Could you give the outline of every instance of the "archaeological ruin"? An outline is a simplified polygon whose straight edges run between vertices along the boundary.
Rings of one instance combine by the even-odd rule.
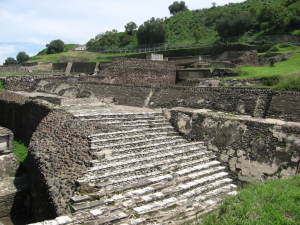
[[[174,61],[154,61],[142,59],[123,59],[116,59],[98,73],[92,75],[81,73],[76,74],[40,75],[11,75],[0,77],[6,91],[0,92],[0,126],[5,127],[0,129],[0,157],[8,157],[12,150],[11,141],[14,135],[30,141],[29,147],[27,173],[28,184],[30,199],[30,211],[38,225],[59,224],[180,224],[194,219],[212,210],[227,196],[236,195],[240,184],[256,179],[286,178],[294,175],[299,154],[300,144],[300,93],[288,91],[283,92],[260,88],[251,88],[252,83],[261,82],[256,80],[248,81],[225,80],[215,79],[230,73],[230,68],[226,68],[221,71],[202,68],[201,72],[180,70]],[[222,54],[218,63],[234,57],[236,63],[259,63],[256,51],[251,51],[246,54],[239,52]],[[218,84],[223,81],[237,85],[234,87],[223,87]],[[0,203],[3,199],[1,194]]]

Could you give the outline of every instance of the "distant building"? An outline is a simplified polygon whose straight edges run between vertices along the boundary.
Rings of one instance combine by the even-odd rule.
[[[80,46],[82,47],[78,47],[73,50],[80,51],[85,51],[86,50],[86,46]]]

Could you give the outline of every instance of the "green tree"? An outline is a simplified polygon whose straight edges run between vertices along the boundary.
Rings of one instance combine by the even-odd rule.
[[[133,31],[137,29],[137,27],[136,23],[132,22],[130,22],[126,24],[125,27],[125,31],[130,35],[132,35]]]
[[[3,64],[4,65],[13,65],[18,63],[14,58],[10,57],[8,57]]]
[[[19,52],[17,56],[16,55],[17,61],[18,63],[22,63],[28,61],[29,59],[29,55],[28,55],[24,52]]]
[[[125,33],[121,38],[121,42],[123,46],[128,45],[133,41],[134,37],[130,35],[128,35]]]
[[[187,10],[188,10],[187,6],[185,6],[185,2],[183,1],[177,2],[179,1],[174,1],[173,4],[171,4],[168,8],[170,12],[170,14],[174,15],[175,14],[179,12],[181,12]]]
[[[64,42],[59,39],[55,40],[54,40],[50,42],[51,43],[46,45],[47,49],[47,54],[53,54],[62,52],[64,48]]]
[[[240,9],[233,9],[227,12],[223,18],[216,21],[216,29],[220,36],[225,37],[233,37],[237,36],[242,35],[253,27],[255,23],[255,21],[252,15],[248,11],[244,11]]]
[[[144,22],[144,24],[140,25],[138,30],[137,33],[138,43],[141,44],[146,44],[161,43],[165,41],[167,33],[166,31],[166,27],[163,18],[159,18],[155,19],[153,16],[150,20]]]

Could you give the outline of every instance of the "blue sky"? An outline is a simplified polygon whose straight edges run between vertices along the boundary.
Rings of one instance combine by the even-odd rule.
[[[7,57],[11,57],[15,58],[19,51],[25,51],[28,55],[32,56],[45,48],[45,45],[56,39],[60,39],[66,43],[84,44],[99,33],[114,29],[120,31],[124,31],[124,26],[131,21],[135,22],[138,26],[152,17],[159,18],[170,16],[168,6],[172,4],[175,0],[84,0],[53,0],[49,1],[41,0],[0,0],[0,64],[1,66]],[[211,7],[213,1],[218,5],[239,2],[243,2],[240,0],[214,0],[210,1],[200,0],[185,0],[186,6],[191,10]]]

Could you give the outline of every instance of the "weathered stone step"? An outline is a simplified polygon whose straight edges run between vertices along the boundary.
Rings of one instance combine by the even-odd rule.
[[[236,195],[237,193],[236,191],[232,191],[230,190],[235,190],[237,187],[229,184],[223,187],[218,188],[218,190],[214,190],[210,192],[203,196],[202,197],[203,200],[199,202],[190,203],[186,206],[181,208],[178,210],[173,212],[169,211],[166,217],[166,214],[162,215],[156,214],[156,218],[161,218],[159,221],[163,224],[168,224],[168,222],[174,221],[174,220],[178,222],[178,224],[189,224],[194,222],[196,217],[201,218],[203,215],[208,213],[216,209],[220,202],[229,196]],[[154,220],[155,222],[155,218],[151,219],[151,218],[147,218],[150,224],[150,220]],[[123,223],[126,221],[122,221]]]
[[[83,200],[87,202],[91,201],[91,199],[97,199],[107,195],[111,195],[114,193],[124,193],[125,198],[126,197],[132,198],[147,194],[153,192],[157,192],[160,190],[172,186],[172,187],[176,186],[178,182],[181,182],[181,180],[177,180],[173,182],[169,182],[173,179],[173,175],[167,174],[169,175],[159,175],[161,176],[156,175],[155,177],[146,179],[129,185],[122,186],[122,188],[95,192],[89,196],[88,195],[82,196],[74,197],[70,200],[74,203],[74,205],[83,203]],[[184,180],[186,182],[193,180],[191,179],[199,178],[202,176],[207,176],[206,181],[208,182],[216,180],[216,176],[211,178],[207,175],[210,175],[224,169],[224,167],[216,167],[221,163],[217,161],[212,161],[205,164],[199,165],[201,166],[196,166],[199,171],[197,171],[197,175],[193,174],[187,176]],[[159,194],[157,193],[156,196],[164,196],[164,194]],[[168,180],[168,182],[160,183]],[[193,168],[191,171],[195,171]],[[126,190],[130,191],[124,192]]]
[[[164,135],[158,137],[154,137],[150,139],[144,139],[133,141],[129,139],[124,139],[117,143],[113,142],[114,143],[102,143],[104,144],[97,142],[91,142],[90,145],[90,150],[92,150],[92,151],[96,149],[98,151],[104,149],[123,149],[130,148],[147,145],[162,143],[176,140],[180,140],[184,143],[187,143],[187,141],[178,137],[179,136],[162,136]]]
[[[121,186],[125,183],[133,182],[141,178],[148,177],[152,179],[149,181],[155,182],[156,177],[155,176],[163,173],[170,170],[171,168],[176,171],[181,168],[183,169],[187,167],[191,167],[197,165],[203,164],[208,162],[215,158],[215,155],[209,156],[205,156],[194,154],[196,155],[192,155],[183,157],[179,157],[172,160],[168,160],[158,161],[152,164],[138,166],[134,168],[129,168],[121,170],[108,172],[100,174],[101,170],[92,171],[76,181],[80,185],[92,185],[102,187],[109,185],[117,185]]]
[[[184,153],[187,155],[192,154],[190,153],[197,152],[202,151],[202,152],[211,154],[211,152],[210,151],[206,151],[206,147],[196,142],[192,142],[194,143],[183,143],[185,144],[180,143],[180,144],[169,147],[149,149],[144,150],[146,151],[141,151],[128,154],[120,154],[111,158],[107,159],[95,160],[90,161],[91,165],[94,167],[99,166],[103,166],[108,164],[111,165],[118,162],[123,162],[127,163],[132,160],[136,160],[138,157],[139,161],[142,157],[153,157],[164,153],[171,154]]]
[[[150,123],[146,122],[148,123],[132,124],[120,124],[119,127],[124,128],[130,128],[130,129],[138,127],[141,128],[147,128],[160,127],[167,128],[171,127],[169,122],[154,122]],[[107,125],[109,125],[108,123]]]
[[[87,119],[100,118],[136,118],[134,117],[141,118],[153,118],[156,116],[163,116],[163,114],[159,112],[147,113],[103,113],[96,110],[93,112],[88,113],[83,111],[83,112],[69,111],[72,112],[75,117],[83,118]]]
[[[148,125],[151,126],[155,126],[160,125],[158,126],[165,125],[170,125],[170,123],[166,120],[103,120],[92,120],[94,121],[98,121],[99,124],[103,125],[107,125],[124,126],[144,126]],[[86,121],[88,120],[83,120]],[[88,121],[90,121],[89,119]]]
[[[160,188],[147,187],[139,190],[129,191],[124,194],[118,194],[113,196],[109,198],[102,198],[102,199],[89,202],[81,202],[77,204],[71,206],[72,210],[75,212],[105,205],[109,205],[113,204],[128,208],[133,208],[138,213],[144,210],[139,209],[143,207],[145,203],[147,207],[151,205],[150,203],[156,201],[156,205],[160,203],[162,199],[165,199],[170,197],[179,200],[191,198],[196,196],[198,199],[200,194],[225,185],[231,182],[232,180],[228,178],[223,179],[228,174],[224,172],[220,172],[207,177],[203,183],[203,179],[198,179],[193,182],[198,184],[197,186],[201,185],[201,187],[195,188],[193,190],[191,185],[191,190],[185,188],[185,187],[174,189],[173,186],[168,185],[168,189],[170,189],[173,191],[164,191],[163,189],[159,192],[158,192]],[[220,171],[217,169],[225,169],[223,168],[215,168],[215,172]]]
[[[218,179],[222,179],[229,174],[221,173],[225,168],[223,167],[213,167],[210,169],[199,172],[196,180],[191,180],[188,182],[195,182],[199,184],[195,186],[189,186],[192,190],[186,189],[185,186],[180,187],[180,180],[176,180],[176,183],[169,182],[169,183],[161,185],[157,184],[153,187],[152,186],[142,189],[138,190],[130,191],[123,195],[128,198],[132,198],[131,203],[134,203],[135,207],[137,207],[163,198],[174,197],[178,195],[182,195],[186,198],[193,197],[196,193],[197,187],[200,186],[206,185],[207,189],[200,189],[203,190],[207,190],[212,187],[215,188],[212,184],[206,184],[214,181]],[[227,178],[226,183],[233,181]],[[187,191],[184,195],[182,191]],[[206,183],[202,182],[205,178]],[[179,184],[179,188],[175,188],[178,186]],[[199,178],[204,177],[203,179]]]
[[[116,121],[116,123],[119,122],[124,121],[122,122],[129,121],[145,121],[143,122],[149,121],[153,121],[151,122],[158,121],[168,121],[167,118],[163,117],[163,116],[145,117],[146,116],[142,117],[138,116],[136,117],[100,117],[84,118],[80,118],[81,120],[86,121],[98,121],[105,122]]]
[[[168,131],[166,132],[147,133],[138,134],[128,135],[119,137],[115,137],[106,139],[99,139],[101,138],[95,139],[89,142],[91,144],[97,144],[116,143],[120,143],[124,141],[124,140],[133,141],[141,140],[146,139],[152,138],[158,136],[175,136],[179,138],[181,138],[182,137],[178,135],[178,133],[173,131],[173,132]]]
[[[118,151],[123,151],[121,152],[127,151],[131,151],[135,148],[145,148],[153,146],[158,146],[165,145],[165,146],[169,145],[174,145],[179,142],[183,143],[187,143],[187,141],[183,139],[179,138],[181,139],[171,136],[167,136],[165,137],[160,137],[154,138],[147,140],[140,140],[132,142],[116,144],[107,145],[103,146],[95,146],[91,144],[90,150],[91,152],[98,151],[98,152],[107,149]]]
[[[194,155],[194,157],[198,157],[213,154],[209,151],[203,151],[199,152],[200,148],[192,148],[188,150],[166,151],[165,152],[158,154],[150,154],[150,156],[146,155],[147,156],[144,155],[140,157],[130,157],[132,158],[124,157],[123,159],[116,162],[112,159],[111,160],[107,160],[108,162],[103,165],[101,162],[92,162],[95,166],[93,167],[89,170],[86,172],[88,173],[96,171],[101,171],[101,173],[106,172],[109,170],[123,169],[127,167],[131,167],[133,168],[140,165],[147,164],[151,164],[156,162],[157,161],[171,160],[180,157],[185,157],[190,155]]]
[[[134,135],[139,134],[148,134],[162,132],[174,132],[174,128],[171,126],[169,126],[165,128],[158,127],[154,128],[149,128],[133,129],[129,131],[120,131],[116,132],[104,133],[95,134],[88,136],[89,140],[93,141],[94,140],[103,139],[116,138],[120,138],[124,136]]]
[[[221,179],[221,178],[228,175],[224,173],[214,174],[214,176],[219,178],[213,179],[217,181],[207,184],[209,185],[203,185],[200,187],[187,192],[177,192],[178,195],[175,195],[171,197],[165,198],[159,201],[155,201],[151,203],[136,207],[132,208],[136,213],[141,214],[148,213],[152,211],[156,211],[163,207],[167,207],[180,202],[187,202],[184,204],[179,204],[183,207],[192,205],[197,204],[202,201],[209,199],[225,192],[229,192],[237,188],[229,183],[233,181],[229,178]]]

